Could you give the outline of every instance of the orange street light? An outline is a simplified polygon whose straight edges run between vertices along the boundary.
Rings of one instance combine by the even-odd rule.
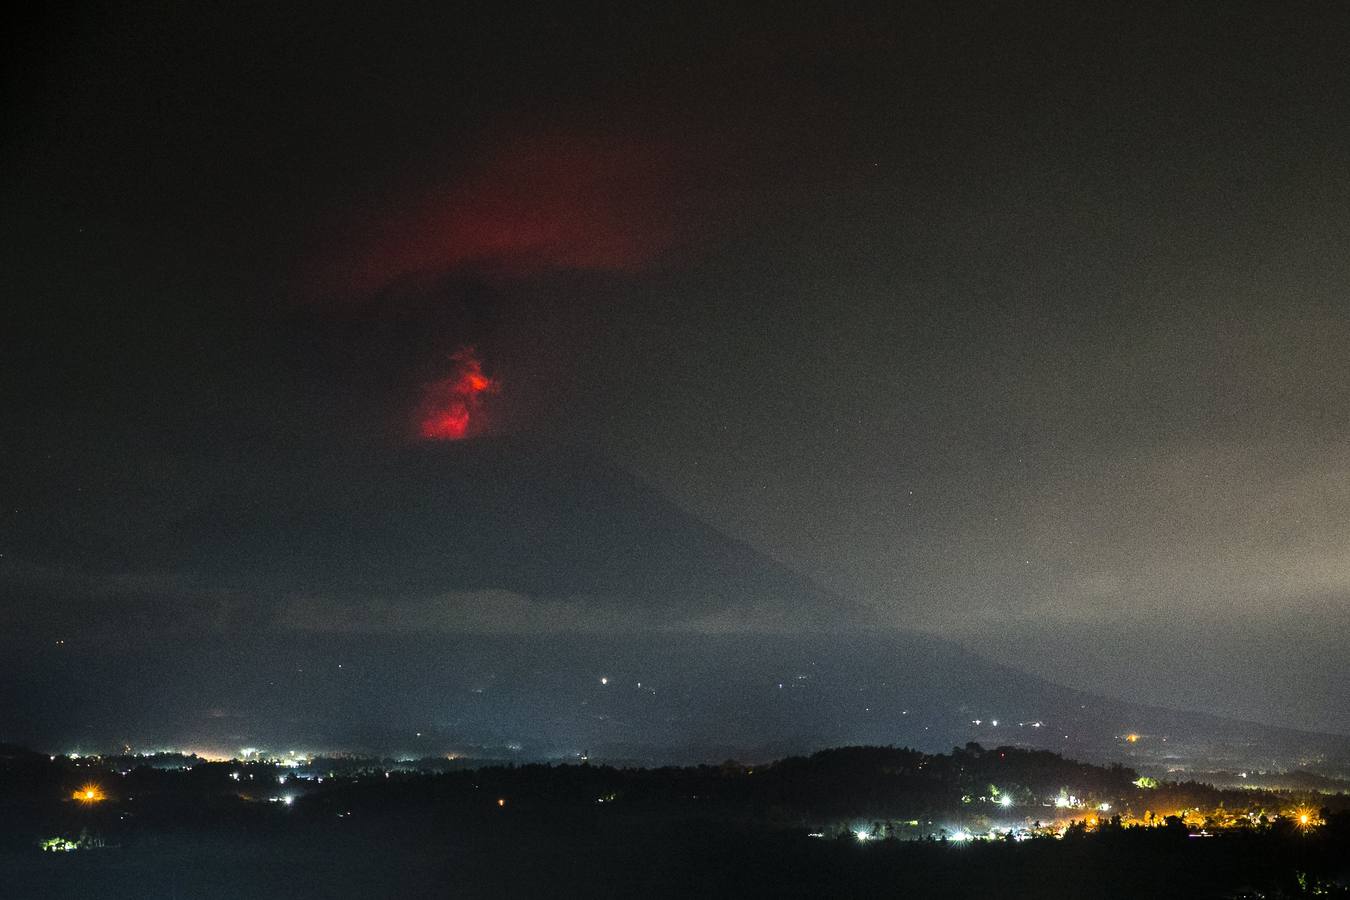
[[[78,790],[73,792],[72,799],[85,804],[92,804],[105,800],[106,796],[99,785],[91,783],[81,786]]]

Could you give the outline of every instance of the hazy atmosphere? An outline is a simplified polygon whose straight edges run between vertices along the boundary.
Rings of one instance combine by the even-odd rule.
[[[259,900],[900,896],[910,900],[1350,898],[1350,4],[1272,0],[894,0],[846,4],[425,2],[109,3],[31,5],[6,19],[0,63],[0,892],[7,898]]]
[[[6,648],[42,668],[61,652],[165,647],[188,653],[326,635],[533,635],[544,667],[580,633],[621,643],[641,633],[829,635],[926,632],[1059,684],[1129,701],[1350,735],[1350,386],[1347,205],[1350,201],[1350,18],[1334,5],[991,3],[886,5],[760,14],[684,4],[577,13],[484,3],[360,14],[308,5],[92,7],[15,25],[5,57],[3,419],[0,429],[0,623]],[[52,734],[79,690],[39,683],[20,720],[35,734]],[[156,733],[193,711],[162,709]]]

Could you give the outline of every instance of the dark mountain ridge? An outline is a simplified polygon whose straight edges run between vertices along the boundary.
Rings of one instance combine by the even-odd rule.
[[[452,752],[542,758],[602,757],[660,761],[766,758],[842,744],[897,744],[935,752],[970,741],[1046,748],[1089,759],[1130,760],[1142,767],[1338,767],[1345,761],[1347,740],[1093,697],[997,664],[945,640],[870,623],[858,608],[684,512],[645,483],[590,451],[498,438],[451,444],[420,444],[376,455],[354,451],[286,463],[243,457],[233,471],[197,478],[190,469],[168,470],[156,489],[181,498],[173,514],[135,515],[164,504],[128,503],[114,492],[86,503],[87,518],[61,509],[10,543],[37,574],[0,581],[14,601],[3,605],[1,737],[48,746],[195,745],[223,752],[260,744],[421,755]],[[61,570],[62,539],[101,544],[104,573]],[[105,511],[120,501],[129,511],[116,529]],[[457,604],[467,595],[481,616],[470,622]],[[129,618],[140,637],[109,642],[106,634],[126,635]],[[528,628],[511,618],[527,610]]]

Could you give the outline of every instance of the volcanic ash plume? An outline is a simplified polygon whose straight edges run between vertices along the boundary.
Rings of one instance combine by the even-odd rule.
[[[451,375],[428,386],[421,409],[419,431],[422,438],[434,440],[459,440],[483,430],[483,396],[498,391],[498,382],[483,373],[481,363],[472,347],[461,348],[450,357],[455,369]]]

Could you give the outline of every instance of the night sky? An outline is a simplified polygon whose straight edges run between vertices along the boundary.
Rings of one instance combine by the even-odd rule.
[[[926,631],[1074,688],[1281,724],[1350,734],[1350,300],[1350,14],[1340,3],[982,3],[737,11],[739,4],[583,5],[434,4],[349,10],[342,4],[155,4],[66,7],[6,26],[0,423],[0,624],[9,646],[47,653],[56,641],[227,643],[244,635],[324,630],[620,635],[649,628],[721,632]]]

